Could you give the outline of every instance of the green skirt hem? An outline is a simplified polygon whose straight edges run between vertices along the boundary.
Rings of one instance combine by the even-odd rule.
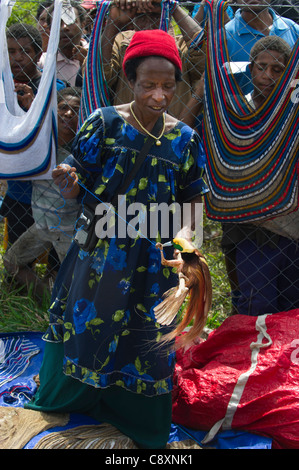
[[[111,424],[133,440],[140,448],[159,449],[166,447],[170,431],[172,406],[171,393],[150,397],[134,393],[117,386],[113,386],[103,389],[99,389],[83,383],[63,373],[63,343],[46,343],[43,363],[39,374],[40,386],[32,400],[25,407],[36,411],[62,413],[75,413],[88,415],[99,422],[103,422]]]

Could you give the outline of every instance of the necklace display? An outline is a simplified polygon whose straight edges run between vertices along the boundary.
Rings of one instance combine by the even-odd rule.
[[[137,118],[133,110],[133,105],[134,101],[130,103],[130,108],[132,115],[138,124],[145,133],[146,133],[156,141],[155,144],[158,146],[162,145],[161,144],[161,140],[160,140],[165,131],[165,113],[163,113],[163,126],[162,131],[158,137],[155,136],[148,131],[141,123]]]

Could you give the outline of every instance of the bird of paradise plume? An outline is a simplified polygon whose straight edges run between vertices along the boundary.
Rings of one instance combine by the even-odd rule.
[[[212,286],[209,268],[205,258],[195,246],[184,238],[175,238],[172,243],[178,254],[176,258],[169,260],[165,259],[163,252],[163,246],[160,242],[156,244],[157,249],[160,249],[162,266],[175,267],[178,275],[178,285],[170,289],[163,294],[164,300],[154,308],[154,311],[157,322],[163,325],[170,325],[180,310],[186,300],[186,308],[173,331],[163,336],[162,341],[168,341],[176,339],[176,348],[183,347],[188,347],[194,343],[200,336],[206,323],[212,300]],[[193,323],[187,332],[186,327],[190,324],[193,319]]]

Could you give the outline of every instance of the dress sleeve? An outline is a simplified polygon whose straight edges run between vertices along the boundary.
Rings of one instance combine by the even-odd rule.
[[[200,136],[193,130],[192,134],[184,153],[180,175],[179,187],[181,203],[188,202],[200,195],[202,195],[209,191],[209,190],[204,180],[206,157]],[[182,132],[183,136],[184,130],[183,127]]]
[[[72,147],[72,155],[68,159],[68,163],[73,166],[76,167],[79,180],[86,187],[91,190],[94,186],[97,179],[102,172],[102,150],[104,139],[104,122],[102,113],[100,109],[98,109],[85,121],[75,138]]]

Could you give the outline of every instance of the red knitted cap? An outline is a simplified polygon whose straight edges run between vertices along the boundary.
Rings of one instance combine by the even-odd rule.
[[[182,64],[177,46],[174,38],[169,34],[161,30],[158,29],[154,30],[144,30],[135,32],[126,50],[123,62],[123,69],[125,72],[125,64],[128,60],[140,57],[159,56],[166,58],[182,70]]]

